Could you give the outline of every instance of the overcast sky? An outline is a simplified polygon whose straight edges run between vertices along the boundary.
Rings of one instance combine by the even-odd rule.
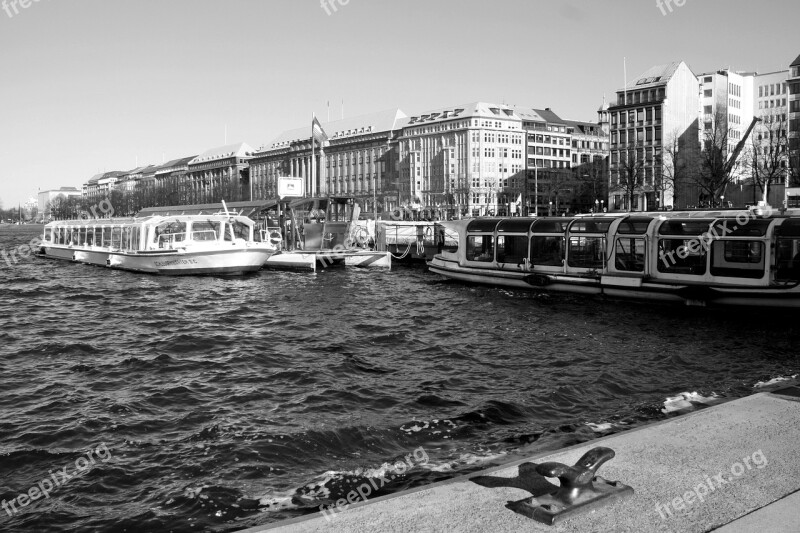
[[[287,129],[310,125],[312,112],[325,121],[329,100],[331,119],[340,117],[342,99],[346,117],[398,107],[408,115],[478,100],[552,109],[563,118],[594,121],[602,99],[623,86],[623,57],[627,58],[628,80],[655,64],[684,59],[696,74],[720,68],[765,72],[785,69],[800,52],[800,3],[796,0],[676,0],[660,8],[655,0],[332,0],[325,11],[318,0],[23,0],[13,0],[0,1],[0,201],[6,209],[44,189],[80,185],[97,173],[193,155],[224,143],[226,126],[228,143],[243,141],[257,148]]]

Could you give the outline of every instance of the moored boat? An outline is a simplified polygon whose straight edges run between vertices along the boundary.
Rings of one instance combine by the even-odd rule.
[[[203,215],[155,216],[127,219],[94,219],[51,222],[45,226],[40,251],[42,256],[126,270],[167,275],[236,275],[259,270],[271,255],[277,251],[278,245],[268,239],[256,240],[260,235],[254,231],[254,222],[247,217],[222,214]]]
[[[607,214],[598,216],[519,218],[481,218],[440,223],[447,229],[458,234],[458,246],[444,249],[428,263],[430,271],[455,280],[501,286],[675,302],[693,305],[736,305],[774,307],[800,307],[800,216],[746,210]]]

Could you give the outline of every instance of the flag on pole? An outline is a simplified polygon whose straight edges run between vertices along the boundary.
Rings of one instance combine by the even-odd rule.
[[[312,123],[312,138],[316,141],[320,143],[320,146],[327,146],[328,137],[318,120],[315,116],[313,116]]]

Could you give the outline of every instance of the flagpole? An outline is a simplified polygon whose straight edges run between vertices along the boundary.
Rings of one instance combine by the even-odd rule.
[[[314,195],[314,190],[315,166],[315,152],[314,148],[315,143],[314,138],[314,122],[315,116],[312,112],[312,121],[311,144],[311,181],[309,189],[311,197],[315,196]]]

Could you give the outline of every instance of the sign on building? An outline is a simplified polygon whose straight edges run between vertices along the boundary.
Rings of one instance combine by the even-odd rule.
[[[278,194],[281,199],[287,197],[302,197],[304,194],[304,182],[303,178],[293,177],[278,177]]]

